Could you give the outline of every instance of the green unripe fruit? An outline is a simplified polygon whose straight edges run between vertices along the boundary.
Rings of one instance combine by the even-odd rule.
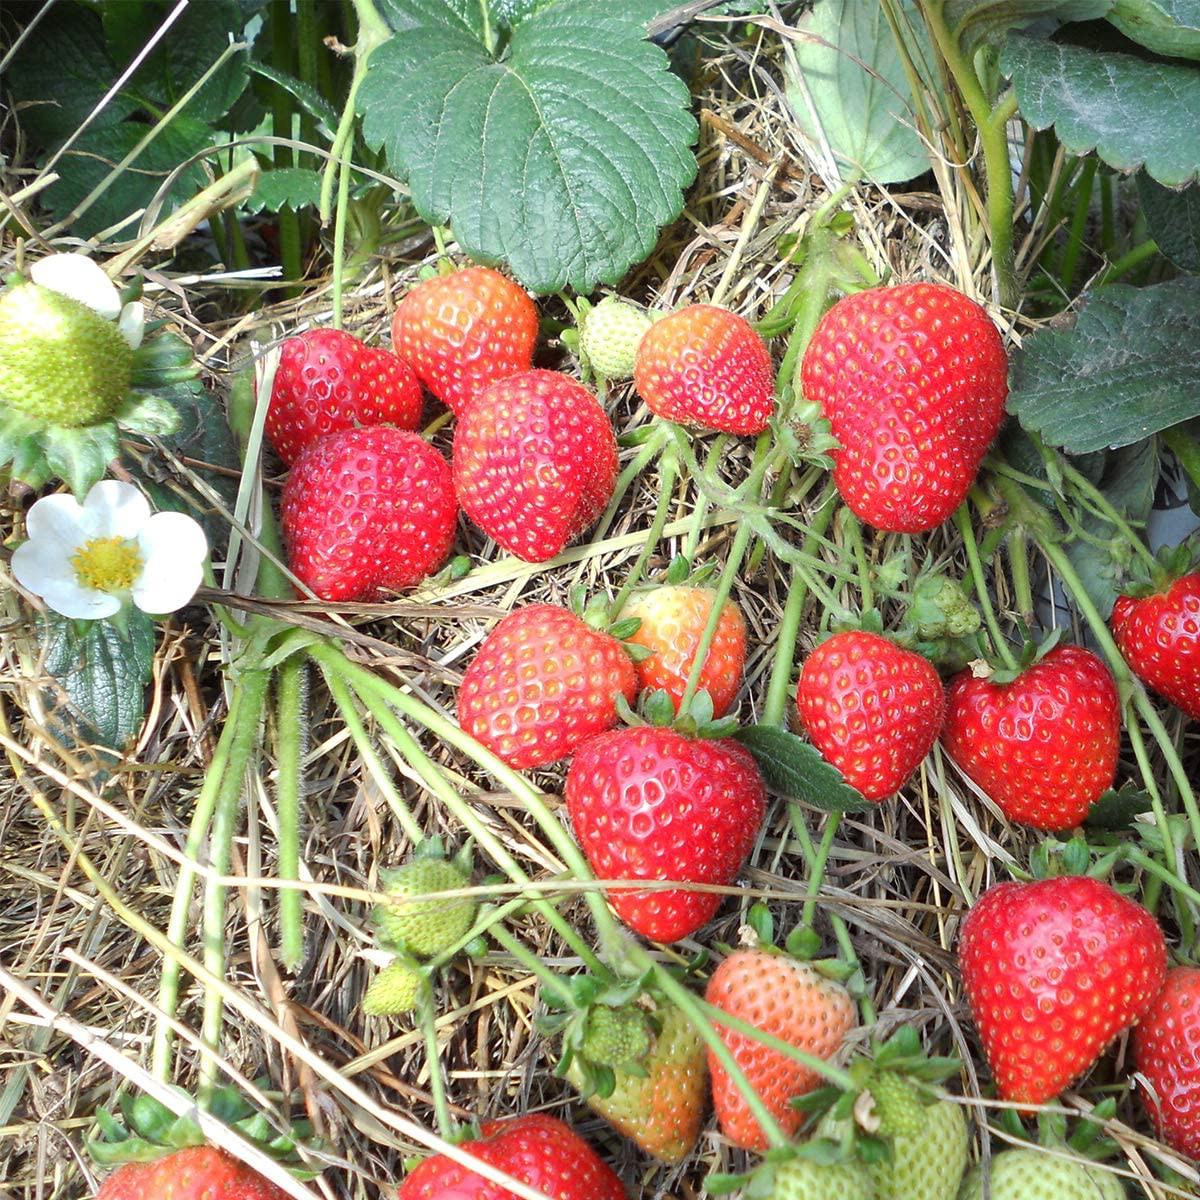
[[[79,427],[95,424],[112,416],[128,391],[132,375],[133,351],[114,321],[108,320],[78,301],[33,283],[16,285],[0,298],[0,403],[52,426]]]
[[[583,1039],[579,1048],[583,1056],[594,1064],[618,1067],[641,1061],[649,1051],[651,1042],[650,1030],[645,1012],[637,1006],[629,1005],[617,1008],[598,1004],[590,1009]]]
[[[875,1193],[868,1170],[860,1163],[820,1164],[810,1160],[797,1158],[778,1166],[774,1173],[774,1185],[770,1194],[770,1200],[828,1200],[832,1197],[842,1200],[875,1200]]]
[[[875,1110],[880,1122],[877,1134],[881,1137],[912,1137],[919,1134],[925,1126],[927,1112],[918,1089],[907,1077],[889,1071],[880,1071],[875,1074],[868,1086],[875,1103]]]
[[[1004,1151],[991,1159],[990,1186],[992,1200],[1125,1200],[1126,1193],[1120,1179],[1109,1171],[1039,1149],[1016,1148]],[[983,1200],[983,1177],[981,1168],[976,1166],[963,1185],[959,1200]]]
[[[616,296],[608,296],[586,315],[580,329],[580,349],[597,375],[604,379],[627,379],[633,376],[637,348],[643,335],[653,322],[651,316],[642,309]]]
[[[420,972],[401,960],[396,960],[379,970],[363,997],[362,1004],[363,1012],[370,1015],[400,1015],[411,1011],[417,1006],[425,980]]]
[[[473,898],[439,897],[436,893],[462,889],[469,884],[469,873],[455,862],[432,858],[415,858],[394,871],[379,872],[390,902],[375,906],[374,919],[380,943],[422,958],[434,957],[461,940],[470,929],[475,919],[477,904]]]

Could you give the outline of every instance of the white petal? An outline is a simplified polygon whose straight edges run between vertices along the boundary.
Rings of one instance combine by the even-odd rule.
[[[118,325],[119,331],[131,347],[136,350],[142,343],[144,334],[145,314],[145,305],[140,301],[130,301],[121,309]]]
[[[191,600],[203,579],[203,562],[196,562],[190,565],[179,565],[169,574],[146,570],[132,588],[131,593],[135,604],[145,612],[156,615],[173,612],[187,604]]]
[[[131,590],[135,603],[147,613],[165,613],[174,611],[190,601],[203,578],[203,564],[208,552],[207,540],[200,524],[184,514],[166,512],[155,514],[139,533],[138,544],[145,564],[141,574]]]
[[[82,254],[67,253],[50,255],[31,266],[30,274],[35,283],[81,302],[107,319],[116,320],[120,314],[121,307],[118,289],[96,262]]]
[[[30,509],[26,516],[26,529],[31,540],[46,543],[60,548],[64,558],[69,558],[81,546],[96,535],[94,515],[86,511],[71,494],[55,494],[38,500]]]
[[[95,522],[98,532],[91,536],[109,537],[136,538],[149,520],[151,512],[149,504],[143,495],[134,485],[115,480],[102,480],[92,487],[84,502],[84,507]]]
[[[115,596],[98,590],[86,588],[73,581],[57,581],[40,594],[46,605],[64,616],[74,619],[99,619],[111,616],[121,609],[121,601]]]
[[[11,559],[11,570],[18,583],[27,590],[37,595],[42,595],[45,588],[52,586],[57,581],[74,581],[75,572],[61,546],[43,539],[27,541],[15,550]]]

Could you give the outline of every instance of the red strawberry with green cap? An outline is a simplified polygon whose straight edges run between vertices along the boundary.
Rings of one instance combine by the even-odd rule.
[[[566,775],[565,796],[575,834],[597,878],[623,880],[666,880],[727,886],[733,883],[755,841],[765,810],[765,786],[757,765],[747,751],[733,740],[689,737],[667,728],[640,726],[612,730],[587,741],[577,752]],[[695,932],[713,916],[722,901],[720,893],[679,888],[650,891],[615,889],[608,898],[622,920],[641,935],[660,942],[674,942]]]
[[[1086,876],[1064,876],[1031,882],[1009,882],[990,887],[970,909],[962,926],[958,953],[963,989],[1001,1098],[1033,1106],[1053,1098],[1087,1071],[1119,1034],[1145,1016],[1161,988],[1167,967],[1164,935],[1151,914],[1107,884]]]
[[[1113,786],[1119,752],[1121,723],[1119,697],[1108,667],[1091,651],[1074,645],[1059,645],[1015,675],[1008,671],[983,677],[967,669],[953,678],[948,688],[946,718],[941,736],[945,749],[962,770],[992,798],[1010,820],[1052,832],[1073,828],[1086,818],[1090,805]]]
[[[1138,1090],[1143,1104],[1160,1135],[1170,1146],[1193,1159],[1200,1160],[1200,968],[1193,966],[1177,966],[1168,971],[1163,987],[1133,1031],[1134,1060],[1139,1073]]]
[[[774,405],[774,378],[770,354],[761,337],[744,318],[722,307],[695,303],[659,319],[644,333],[637,347],[634,375],[636,389],[651,411],[665,419],[712,430],[747,435],[765,430]]]
[[[128,1162],[104,1180],[95,1200],[210,1200],[219,1196],[223,1200],[285,1200],[288,1193],[223,1150],[208,1146],[191,1146],[148,1162]]]
[[[819,403],[841,448],[833,451],[835,484],[843,500],[864,522],[884,531],[918,533],[941,525],[964,500],[1004,416],[1008,363],[1001,336],[985,311],[962,293],[941,284],[920,283],[860,291],[841,299],[822,318],[806,350],[800,372],[805,399]]]
[[[881,801],[902,788],[935,744],[941,726],[945,701],[941,682],[930,661],[873,632],[852,630],[835,634],[819,645],[805,660],[797,688],[798,718],[819,751],[869,800]]]
[[[633,702],[637,687],[634,665],[619,641],[563,607],[532,603],[507,615],[482,642],[463,677],[456,699],[460,726],[511,766],[522,769],[545,765],[570,755],[582,742],[618,724],[617,697]]]
[[[1200,719],[1200,573],[1191,572],[1164,584],[1161,589],[1144,595],[1118,597],[1112,613],[1111,625],[1114,638],[1129,667],[1144,683],[1194,719]]]
[[[522,1116],[489,1121],[482,1125],[479,1137],[459,1143],[459,1148],[470,1156],[539,1191],[552,1200],[626,1200],[626,1193],[617,1175],[585,1140],[560,1120],[544,1114],[528,1114]],[[404,1178],[396,1200],[512,1200],[513,1193],[442,1153],[425,1159]]]
[[[395,353],[409,364],[432,393],[460,417],[475,396],[494,381],[530,370],[538,329],[538,315],[532,299],[521,287],[490,267],[476,266],[423,280],[414,286],[397,305],[392,328]]]
[[[439,452],[414,433],[389,427],[368,427],[332,434],[309,446],[296,461],[284,487],[280,518],[292,571],[321,599],[333,601],[369,601],[415,585],[442,566],[453,545],[457,516],[450,466]]]
[[[483,390],[460,417],[453,442],[454,483],[461,506],[474,523],[507,550],[528,562],[542,562],[554,556],[598,519],[612,496],[617,474],[617,449],[612,426],[594,395],[569,376],[555,371],[533,370],[500,380]]]
[[[414,431],[420,424],[423,401],[421,385],[409,365],[385,350],[369,347],[357,338],[339,329],[312,329],[283,342],[265,422],[267,437],[283,461],[290,466],[309,444],[328,434],[361,426],[388,425]]]

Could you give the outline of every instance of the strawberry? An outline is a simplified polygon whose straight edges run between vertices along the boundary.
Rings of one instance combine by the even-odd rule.
[[[691,1022],[673,1005],[664,1005],[656,1016],[660,1025],[648,1053],[634,1067],[616,1070],[614,1090],[607,1097],[594,1092],[586,1097],[587,1104],[646,1152],[672,1165],[680,1162],[690,1153],[700,1134],[708,1085],[708,1073],[704,1044]],[[567,1079],[580,1088],[583,1074],[576,1060],[567,1070]]]
[[[579,345],[581,353],[597,376],[603,379],[628,379],[633,375],[637,348],[643,336],[654,321],[644,309],[617,296],[607,296],[586,314],[580,326]]]
[[[409,365],[385,350],[369,347],[357,338],[338,329],[313,329],[283,342],[265,421],[266,434],[282,460],[291,467],[303,449],[323,436],[360,426],[389,425],[414,431],[420,424],[423,399],[420,383]]]
[[[91,425],[112,417],[128,392],[133,372],[133,351],[114,320],[109,320],[80,301],[32,282],[14,286],[0,297],[0,407],[6,406],[49,426],[79,427]]]
[[[617,1175],[584,1140],[561,1121],[544,1114],[531,1114],[483,1123],[479,1138],[460,1143],[459,1149],[556,1200],[625,1200],[626,1194]],[[444,1155],[429,1156],[408,1174],[400,1186],[396,1200],[512,1200],[513,1193]]]
[[[1086,876],[1066,876],[1025,883],[1006,882],[988,889],[965,916],[958,950],[963,989],[1001,1098],[1033,1106],[1054,1097],[1090,1068],[1116,1036],[1146,1015],[1162,984],[1167,966],[1163,931],[1148,912],[1104,883]]]
[[[833,451],[835,485],[846,504],[865,522],[884,531],[918,533],[941,525],[964,500],[1002,420],[1007,393],[1007,358],[999,333],[984,309],[961,293],[941,284],[920,283],[861,291],[843,298],[823,316],[805,352],[800,375],[805,398],[819,403],[841,448]]]
[[[1134,1030],[1133,1041],[1135,1062],[1144,1082],[1140,1081],[1142,1100],[1162,1138],[1170,1145],[1191,1158],[1200,1160],[1200,967],[1180,966],[1168,971],[1163,988]]]
[[[1123,596],[1118,598],[1113,609],[1111,624],[1114,637],[1121,652],[1132,671],[1146,684],[1194,719],[1200,720],[1200,573],[1190,573],[1175,580],[1158,593],[1138,598]]]
[[[179,1150],[150,1162],[133,1161],[125,1164],[107,1178],[97,1193],[96,1200],[210,1200],[219,1196],[223,1200],[286,1200],[286,1192],[224,1151],[209,1146],[195,1146]]]
[[[491,268],[476,266],[425,280],[416,284],[398,304],[393,319],[393,342],[396,355],[410,364],[431,393],[460,416],[478,393],[497,380],[530,370],[538,329],[538,315],[532,299],[522,288]]]
[[[1065,1146],[1056,1151],[1020,1147],[1006,1150],[992,1157],[988,1176],[991,1200],[1125,1200],[1126,1192],[1120,1178],[1112,1172],[1079,1160]],[[959,1200],[984,1200],[983,1173],[981,1167],[976,1166],[963,1184]]]
[[[425,979],[419,970],[401,959],[396,959],[379,969],[362,997],[361,1005],[363,1012],[369,1015],[402,1015],[416,1008],[425,985]]]
[[[574,830],[594,872],[601,879],[650,879],[725,885],[733,884],[754,842],[765,811],[765,784],[752,756],[735,741],[688,738],[669,729],[643,726],[613,730],[591,739],[578,749],[566,776],[565,795]],[[609,897],[615,911],[633,930],[655,941],[672,942],[694,933],[712,917],[723,899],[717,892],[680,889],[650,891],[614,890]]]
[[[504,618],[483,642],[463,677],[456,700],[461,727],[515,769],[545,765],[570,755],[583,741],[614,726],[618,719],[616,700],[619,696],[632,703],[638,686],[632,660],[615,638],[596,630],[567,609],[547,604],[532,604],[516,610]]]
[[[437,893],[457,891],[470,885],[470,866],[464,861],[418,855],[394,870],[380,870],[379,875],[389,901],[376,906],[373,917],[379,940],[384,945],[423,958],[435,957],[460,941],[474,924],[477,903],[473,898],[439,897]]]
[[[954,677],[949,686],[942,744],[957,765],[997,803],[1008,819],[1048,831],[1068,830],[1085,820],[1090,805],[1113,785],[1119,752],[1121,723],[1118,693],[1110,671],[1096,655],[1080,646],[1066,645],[1055,647],[1009,682],[994,682],[967,670]]]
[[[772,950],[757,947],[737,950],[723,961],[710,978],[704,997],[708,1003],[820,1059],[830,1059],[840,1050],[844,1037],[855,1024],[855,1008],[844,986],[820,974],[813,966]],[[788,1135],[796,1134],[805,1117],[790,1102],[821,1085],[821,1078],[815,1071],[744,1034],[717,1025],[720,1034],[758,1096]],[[710,1048],[708,1052],[715,1111],[722,1133],[739,1148],[764,1150],[768,1142],[738,1088]]]
[[[443,564],[453,544],[457,515],[450,468],[443,456],[416,434],[389,427],[368,427],[332,434],[303,450],[287,479],[280,513],[292,571],[322,599],[333,601],[366,601],[416,584]]]
[[[901,789],[936,743],[945,704],[940,678],[927,659],[878,635],[858,629],[832,635],[807,657],[796,689],[799,720],[819,751],[869,800],[881,801]]]
[[[765,1196],[772,1200],[830,1200],[833,1196],[840,1200],[876,1200],[876,1195],[868,1169],[858,1161],[826,1162],[798,1157],[776,1165],[769,1166],[773,1181],[770,1192],[746,1189],[746,1195]]]
[[[610,422],[595,397],[577,381],[559,372],[535,370],[505,378],[481,391],[458,422],[453,443],[454,484],[463,509],[474,522],[503,547],[526,561],[541,562],[551,558],[598,519],[612,495],[617,473],[616,441]]]
[[[642,337],[637,349],[634,376],[636,389],[651,411],[664,419],[735,434],[757,434],[766,428],[774,403],[774,382],[771,358],[765,343],[745,319],[727,309],[694,303],[656,321]]]

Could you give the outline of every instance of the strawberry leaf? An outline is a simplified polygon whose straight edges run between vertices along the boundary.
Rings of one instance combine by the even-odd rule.
[[[366,139],[384,147],[391,170],[407,183],[417,212],[432,224],[450,224],[463,250],[482,263],[508,262],[516,276],[533,291],[592,291],[598,281],[614,283],[652,250],[659,229],[682,211],[682,188],[692,180],[697,166],[689,148],[697,133],[686,86],[669,71],[665,53],[645,40],[645,23],[664,6],[656,0],[631,0],[623,5],[597,6],[593,0],[566,0],[534,10],[499,41],[483,20],[479,3],[388,0],[382,10],[396,33],[373,53],[360,95]]]
[[[1200,272],[1200,185],[1177,190],[1162,187],[1143,172],[1137,178],[1138,194],[1149,232],[1163,254],[1181,269],[1193,273]]]
[[[972,46],[982,39],[999,41],[1010,31],[1043,21],[1074,22],[1104,18],[1116,0],[948,0],[943,9],[947,27],[955,31],[962,46]]]
[[[743,728],[736,737],[756,759],[769,789],[787,798],[799,800],[825,811],[853,812],[871,810],[874,805],[846,783],[840,772],[825,760],[813,746],[795,735],[773,726],[757,725]]]

